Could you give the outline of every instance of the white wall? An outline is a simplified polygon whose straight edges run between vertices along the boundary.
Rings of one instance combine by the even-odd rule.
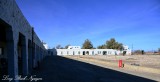
[[[120,55],[121,52],[122,54],[122,51],[115,50],[111,49],[56,49],[57,53],[57,55]],[[89,54],[86,53],[89,52]],[[129,54],[129,52],[126,53]],[[105,53],[106,51],[106,54]]]

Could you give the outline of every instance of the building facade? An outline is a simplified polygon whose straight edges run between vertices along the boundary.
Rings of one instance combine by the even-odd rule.
[[[48,44],[42,41],[43,45],[45,48],[46,49],[48,50],[49,48]]]
[[[0,51],[1,49],[0,58],[0,76],[5,75],[3,74],[8,75],[12,78],[13,78],[18,75],[27,75],[31,73],[32,69],[37,67],[39,62],[47,55],[47,51],[43,45],[41,41],[37,35],[34,30],[28,22],[17,5],[15,1],[16,0],[0,0]],[[18,80],[13,80],[13,82],[16,81]]]
[[[125,55],[131,55],[131,50],[127,47],[129,46],[125,46],[123,51],[112,49],[81,49],[80,46],[69,46],[68,49],[56,49],[56,54],[59,55],[119,55],[123,54],[124,50],[126,52]]]
[[[68,49],[81,49],[81,47],[79,46],[68,46],[67,50]]]

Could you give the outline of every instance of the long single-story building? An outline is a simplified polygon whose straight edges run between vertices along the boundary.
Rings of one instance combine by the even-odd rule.
[[[111,49],[57,49],[57,55],[117,55],[121,52],[116,50]]]
[[[13,78],[18,75],[27,75],[31,73],[32,69],[37,67],[39,62],[47,55],[47,51],[43,45],[43,44],[35,32],[33,28],[26,19],[17,5],[15,0],[0,0],[0,75],[2,79],[3,75],[9,75],[10,78]],[[12,82],[19,81],[17,80],[13,80]]]
[[[68,49],[51,49],[47,52],[50,52],[47,54],[53,55],[50,53],[53,53],[59,55],[119,55],[123,54],[123,53],[125,50],[125,55],[131,55],[131,49],[128,48],[128,46],[124,46],[124,50],[121,50],[123,51],[112,49],[81,49],[80,46],[69,46]]]

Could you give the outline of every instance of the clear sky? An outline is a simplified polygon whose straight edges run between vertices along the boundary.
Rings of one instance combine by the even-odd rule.
[[[52,48],[59,44],[63,46],[67,45],[68,44],[74,45],[81,46],[85,39],[90,39],[95,48],[96,47],[103,44],[108,40],[111,38],[115,38],[117,41],[129,46],[131,49],[133,43],[133,49],[156,50],[160,47],[160,0],[16,0],[16,1],[22,12],[28,21],[29,21],[30,25],[34,27],[37,34],[40,38],[40,39],[44,41]]]

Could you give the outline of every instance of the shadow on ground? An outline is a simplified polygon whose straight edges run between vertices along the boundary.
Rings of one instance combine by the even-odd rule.
[[[47,56],[40,65],[40,69],[34,71],[32,75],[36,75],[36,77],[43,78],[43,80],[37,82],[155,82],[155,81],[148,79],[132,75],[124,73],[109,69],[105,68],[104,68],[97,66],[82,62],[65,58],[64,57],[56,56]]]

